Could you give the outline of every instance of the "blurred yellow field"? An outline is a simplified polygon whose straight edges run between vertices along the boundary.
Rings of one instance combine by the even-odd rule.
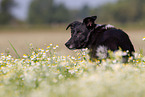
[[[43,29],[37,30],[26,30],[22,29],[16,30],[6,30],[0,31],[0,53],[4,53],[6,51],[10,50],[10,52],[12,56],[16,56],[16,55],[9,43],[9,41],[10,41],[17,51],[20,56],[22,56],[24,54],[28,54],[29,52],[29,45],[31,42],[34,46],[35,47],[39,48],[43,48],[45,49],[47,45],[51,43],[55,45],[58,44],[59,46],[59,54],[61,55],[65,55],[73,53],[73,52],[67,49],[64,45],[66,41],[70,38],[70,30],[66,31],[65,32],[65,28],[63,29],[56,29],[54,28],[50,30],[48,29],[41,30]],[[131,40],[135,47],[135,49],[138,53],[141,48],[144,52],[145,50],[145,43],[142,39],[145,35],[145,30],[124,30],[129,36]],[[145,55],[145,52],[144,53]]]

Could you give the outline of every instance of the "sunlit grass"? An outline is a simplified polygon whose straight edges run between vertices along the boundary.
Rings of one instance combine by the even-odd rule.
[[[141,53],[134,53],[134,57],[129,57],[128,63],[122,63],[122,55],[126,52],[118,51],[114,53],[109,50],[110,57],[108,58],[97,59],[92,62],[88,55],[88,50],[86,49],[75,51],[76,55],[75,57],[70,55],[66,56],[62,56],[58,55],[57,50],[60,47],[57,45],[53,45],[51,42],[45,49],[39,48],[34,48],[32,43],[29,46],[31,54],[24,54],[22,58],[15,58],[8,53],[1,53],[0,62],[0,97],[114,97],[136,97],[145,96],[145,56]]]

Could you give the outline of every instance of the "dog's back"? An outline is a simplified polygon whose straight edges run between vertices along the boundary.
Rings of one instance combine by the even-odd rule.
[[[113,28],[104,29],[103,26],[95,29],[91,32],[90,31],[91,35],[90,35],[88,40],[89,40],[88,44],[89,50],[90,48],[92,52],[90,53],[92,53],[91,57],[97,57],[96,54],[96,49],[101,46],[105,46],[108,50],[114,51],[119,50],[120,47],[123,51],[127,51],[127,49],[132,57],[132,52],[134,52],[135,51],[133,46],[127,34],[123,31],[119,29]]]

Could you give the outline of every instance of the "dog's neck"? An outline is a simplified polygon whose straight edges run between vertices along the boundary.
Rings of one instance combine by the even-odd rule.
[[[98,39],[93,39],[103,34],[104,31],[106,31],[105,27],[104,29],[105,25],[98,24],[94,24],[96,25],[91,29],[89,29],[89,31],[86,42],[86,47],[90,48],[94,48],[92,47],[94,43],[96,43],[97,43]],[[95,41],[94,42],[94,40],[95,40]],[[89,45],[88,46],[88,44],[89,44]],[[96,44],[95,44],[95,45],[96,45]]]

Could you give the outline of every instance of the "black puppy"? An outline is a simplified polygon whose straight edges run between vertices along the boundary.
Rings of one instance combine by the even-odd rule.
[[[103,25],[95,24],[96,16],[91,16],[93,17],[88,17],[83,20],[83,23],[76,21],[68,25],[67,30],[70,26],[71,28],[71,37],[66,44],[65,44],[67,48],[72,49],[76,49],[89,48],[90,52],[91,59],[92,58],[97,58],[97,49],[101,46],[107,47],[105,48],[108,50],[110,50],[115,51],[119,49],[119,47],[124,51],[129,51],[130,55],[132,55],[132,51],[133,52],[135,51],[133,46],[127,34],[123,31],[112,26],[108,25]]]

